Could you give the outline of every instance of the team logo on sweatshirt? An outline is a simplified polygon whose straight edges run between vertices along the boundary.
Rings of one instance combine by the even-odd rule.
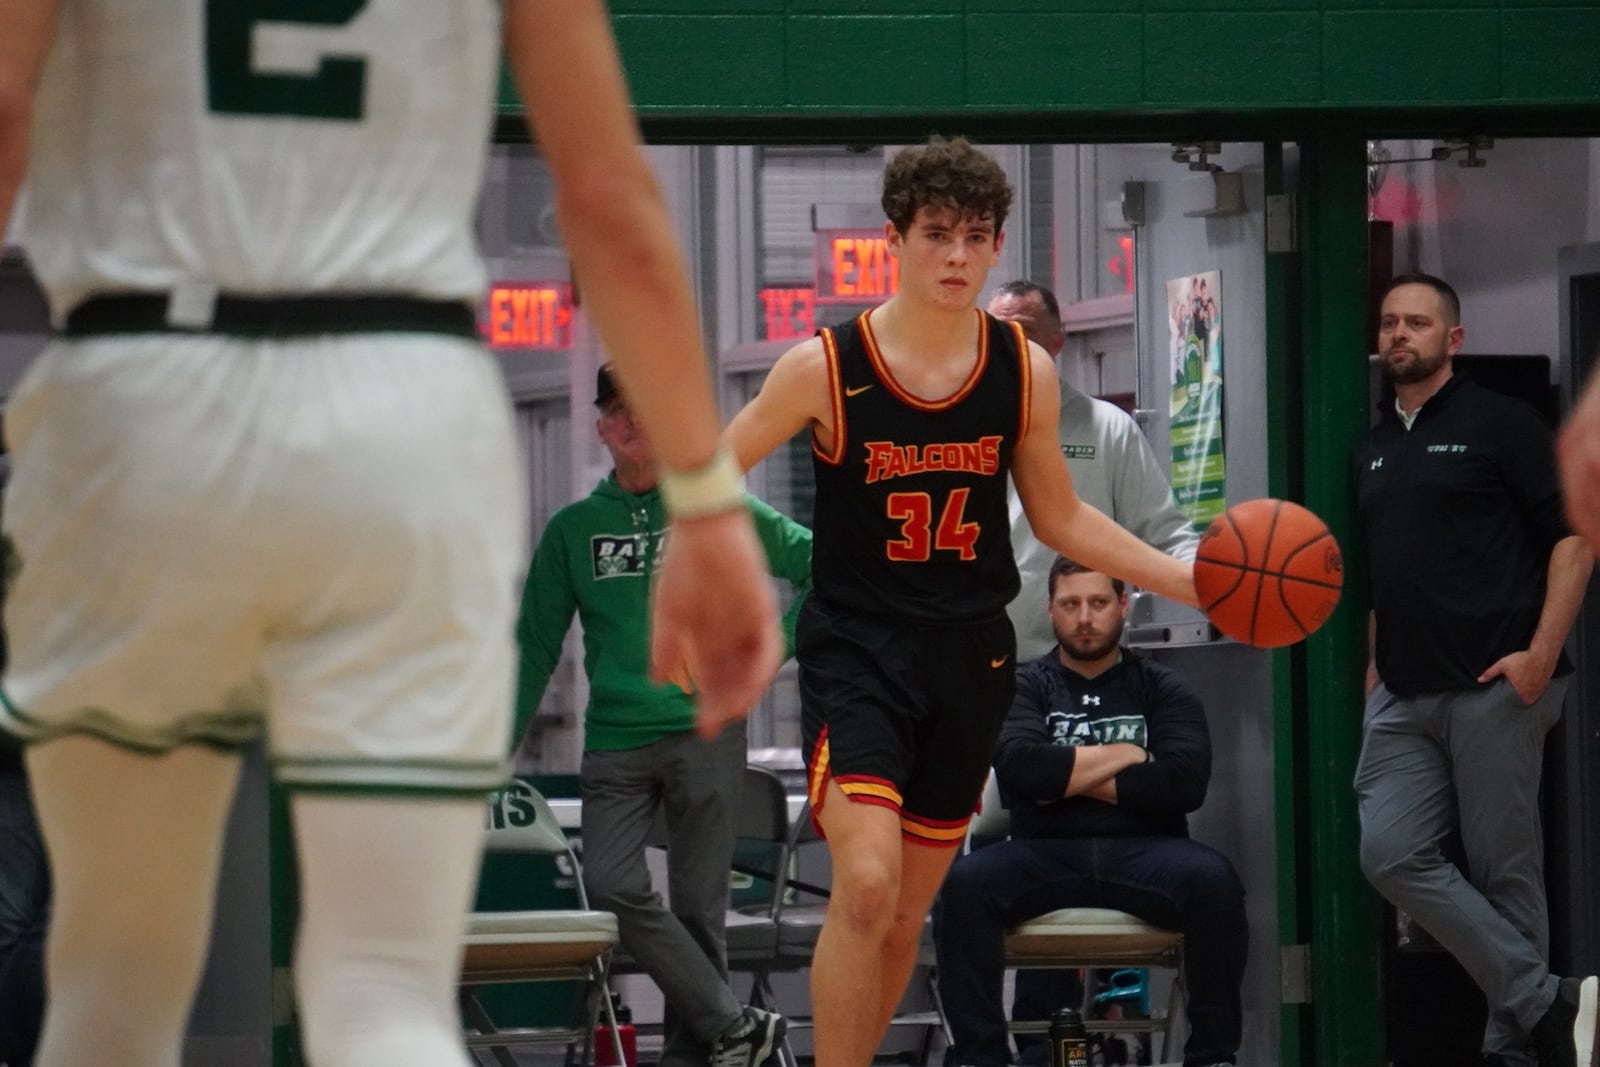
[[[1115,715],[1103,717],[1092,717],[1092,713],[1075,709],[1069,710],[1055,709],[1048,713],[1045,720],[1046,730],[1051,742],[1056,745],[1075,746],[1129,742],[1146,748],[1147,725],[1143,715]]]
[[[647,562],[652,539],[647,532],[622,536],[601,534],[590,537],[594,580],[598,581],[611,578],[646,575],[649,570]],[[660,553],[665,538],[658,536],[654,539],[656,554]]]

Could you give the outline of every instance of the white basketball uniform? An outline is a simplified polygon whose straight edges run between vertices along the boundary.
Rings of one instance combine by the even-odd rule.
[[[4,613],[11,649],[0,727],[28,740],[83,731],[135,749],[159,751],[188,742],[235,746],[266,732],[278,776],[290,787],[476,793],[502,781],[509,738],[515,599],[525,552],[527,511],[509,404],[496,365],[470,335],[471,309],[484,282],[471,225],[489,136],[500,53],[499,4],[490,0],[62,0],[58,34],[37,95],[25,244],[65,335],[26,374],[6,414],[14,467],[3,519],[20,563]],[[408,320],[359,322],[349,331],[230,328],[217,295],[263,298],[397,298],[462,312],[467,329],[437,330]],[[114,294],[145,294],[165,306],[165,321],[73,330],[73,309]]]

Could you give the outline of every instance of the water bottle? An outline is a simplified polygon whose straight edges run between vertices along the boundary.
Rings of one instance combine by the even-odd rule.
[[[594,1067],[637,1067],[637,1038],[636,1029],[632,1022],[631,1010],[621,1002],[620,994],[612,993],[613,1014],[617,1024],[617,1034],[621,1044],[625,1062],[620,1065],[616,1064],[610,1029],[603,1020],[596,1029],[594,1037]]]
[[[1048,1032],[1051,1067],[1089,1067],[1088,1035],[1079,1010],[1064,1007],[1056,1010],[1052,1016]]]

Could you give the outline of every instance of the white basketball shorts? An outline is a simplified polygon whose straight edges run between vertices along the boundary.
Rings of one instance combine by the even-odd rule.
[[[12,659],[3,684],[0,729],[35,742],[78,731],[136,750],[160,752],[184,743],[238,746],[265,733],[275,771],[284,785],[312,789],[475,793],[502,783],[510,738],[514,616],[526,550],[526,491],[506,392],[492,358],[468,340],[422,332],[266,340],[166,334],[101,337],[54,343],[26,375],[5,415],[14,466],[3,514],[17,569],[4,612]]]

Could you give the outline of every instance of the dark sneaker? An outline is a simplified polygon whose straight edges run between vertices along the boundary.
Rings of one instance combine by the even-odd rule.
[[[782,1040],[786,1027],[786,1022],[781,1015],[746,1006],[737,1020],[713,1042],[710,1057],[710,1067],[758,1067],[772,1057]]]
[[[1600,984],[1593,976],[1582,980],[1570,977],[1560,979],[1557,996],[1533,1030],[1532,1035],[1541,1067],[1596,1067],[1594,1053],[1596,1018],[1596,997]]]

